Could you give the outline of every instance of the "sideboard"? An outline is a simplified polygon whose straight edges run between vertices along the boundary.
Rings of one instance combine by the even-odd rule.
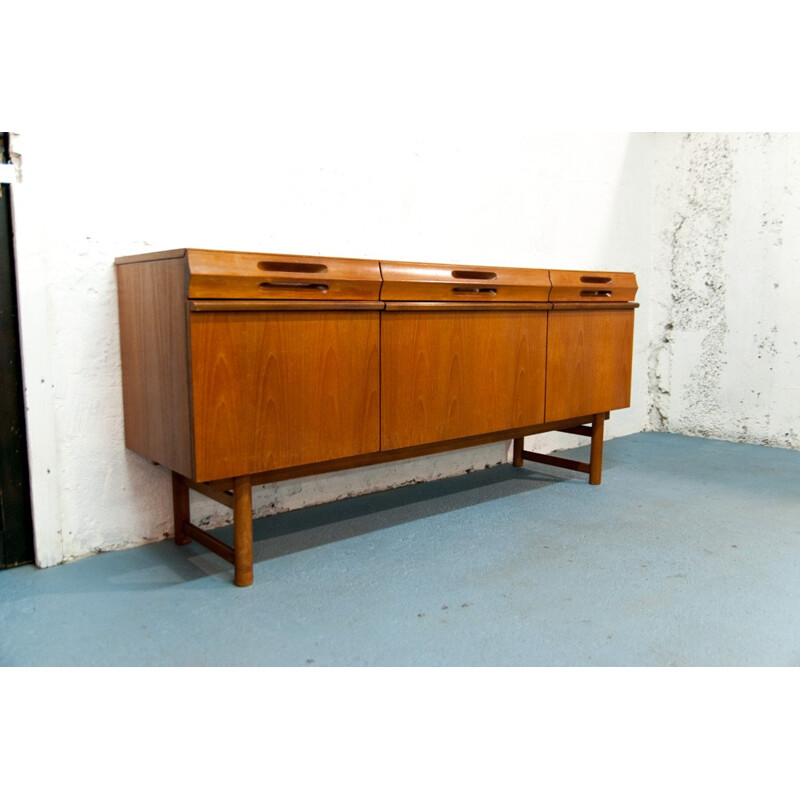
[[[593,485],[601,482],[603,426],[611,411],[629,406],[636,282],[634,273],[449,265],[189,249],[116,258],[126,447],[171,471],[176,544],[197,541],[234,565],[234,584],[247,587],[253,580],[252,529],[252,486],[511,439],[514,466],[533,461],[585,472]],[[555,430],[590,437],[590,459],[586,463],[525,450],[525,436]],[[233,547],[190,521],[190,488],[233,509]]]

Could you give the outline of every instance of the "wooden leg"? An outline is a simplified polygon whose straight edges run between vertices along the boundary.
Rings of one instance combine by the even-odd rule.
[[[190,522],[190,511],[189,490],[181,475],[173,471],[172,474],[172,486],[175,541],[175,545],[186,545],[191,541],[191,537],[185,531],[184,523]]]
[[[517,438],[513,440],[513,454],[512,463],[514,467],[523,467],[523,454],[524,438]]]
[[[242,476],[234,479],[234,559],[235,575],[234,582],[236,586],[243,587],[250,586],[253,582],[253,537],[252,514],[252,485],[250,476]]]
[[[589,484],[597,485],[601,484],[603,449],[604,423],[605,414],[595,414],[592,424],[590,456]]]

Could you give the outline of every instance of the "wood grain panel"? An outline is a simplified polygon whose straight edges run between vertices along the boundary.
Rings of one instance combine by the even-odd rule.
[[[535,311],[435,311],[399,311],[382,316],[381,340],[382,360],[381,388],[382,392],[381,449],[388,450],[538,424],[544,422],[544,382],[547,312]]]
[[[117,263],[117,271],[125,435],[126,447],[188,477],[192,477],[192,460],[186,305],[186,267],[182,257],[141,263]]]
[[[546,419],[550,421],[623,408],[630,405],[630,397],[634,310],[596,309],[582,310],[556,310],[549,312],[547,367]]]
[[[379,311],[222,312],[193,312],[190,316],[195,422],[196,480],[205,481],[366,453],[379,450]]]

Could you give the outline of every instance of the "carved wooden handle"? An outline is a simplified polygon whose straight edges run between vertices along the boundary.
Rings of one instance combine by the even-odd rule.
[[[311,274],[325,273],[328,269],[325,264],[260,261],[257,265],[258,269],[269,272],[284,272]]]
[[[496,280],[498,275],[494,272],[486,271],[464,270],[453,270],[451,274],[453,278],[461,280]]]
[[[452,292],[458,294],[476,294],[497,295],[497,289],[487,287],[471,286],[456,286],[452,288]]]
[[[290,281],[270,281],[259,284],[260,288],[264,290],[280,289],[293,290],[305,290],[318,291],[323,293],[328,291],[328,285],[326,284],[303,282],[304,281]]]

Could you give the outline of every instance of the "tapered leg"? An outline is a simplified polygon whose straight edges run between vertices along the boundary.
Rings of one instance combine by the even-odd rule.
[[[252,514],[252,485],[250,476],[242,476],[234,479],[234,549],[235,585],[242,587],[250,586],[253,582],[253,537]]]
[[[174,537],[176,545],[183,545],[187,544],[191,541],[191,537],[185,532],[184,525],[185,522],[190,522],[190,511],[189,490],[181,475],[173,471],[172,476],[173,511],[174,517]]]
[[[601,484],[602,470],[603,446],[604,426],[604,414],[597,414],[593,417],[591,440],[589,482],[593,485],[597,485]]]
[[[512,463],[514,467],[523,467],[523,456],[524,438],[517,438],[513,440],[513,452]]]

